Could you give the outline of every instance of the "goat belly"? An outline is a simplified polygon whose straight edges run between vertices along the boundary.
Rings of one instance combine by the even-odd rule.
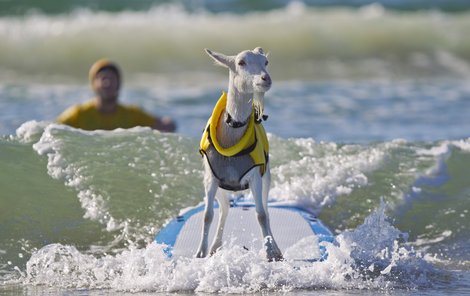
[[[222,155],[211,145],[204,153],[212,172],[218,181],[221,188],[228,190],[235,191],[244,190],[248,188],[248,184],[241,184],[241,181],[246,174],[253,168],[257,166],[249,154],[242,155],[238,156],[228,157]]]

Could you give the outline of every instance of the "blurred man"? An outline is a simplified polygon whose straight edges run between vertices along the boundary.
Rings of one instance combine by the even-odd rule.
[[[106,59],[101,59],[94,63],[90,69],[89,76],[91,86],[96,95],[95,99],[79,105],[72,106],[62,113],[57,119],[59,123],[86,130],[94,130],[98,129],[111,130],[118,128],[130,128],[138,126],[148,126],[163,132],[175,132],[176,126],[172,119],[165,117],[156,117],[145,112],[139,108],[134,106],[126,106],[119,104],[118,99],[121,82],[121,75],[118,66],[114,63]]]

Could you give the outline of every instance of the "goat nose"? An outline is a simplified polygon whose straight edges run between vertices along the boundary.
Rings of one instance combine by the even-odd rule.
[[[265,81],[269,81],[267,82],[271,81],[271,79],[269,75],[267,74],[263,74],[261,77],[262,80]]]

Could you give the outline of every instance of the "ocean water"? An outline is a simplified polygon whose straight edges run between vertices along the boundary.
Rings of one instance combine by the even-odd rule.
[[[468,178],[470,163],[470,51],[470,5],[465,1],[410,1],[386,0],[374,3],[367,1],[141,1],[134,2],[50,1],[4,1],[0,2],[0,203],[0,295],[64,294],[69,295],[128,295],[216,293],[270,293],[282,295],[470,295],[470,185]],[[203,201],[203,166],[198,150],[199,136],[221,91],[227,88],[227,70],[215,66],[202,49],[207,48],[229,54],[259,46],[269,52],[269,70],[275,84],[265,98],[272,175],[271,200],[295,202],[314,211],[335,234],[338,244],[324,244],[329,254],[327,261],[311,263],[267,262],[262,255],[228,246],[209,259],[167,259],[153,239],[156,232],[182,209]],[[166,134],[141,127],[125,130],[86,132],[54,123],[54,119],[68,106],[92,98],[86,74],[91,63],[104,56],[117,60],[123,69],[124,83],[120,99],[125,103],[139,105],[152,114],[173,116],[179,127],[176,134]]]

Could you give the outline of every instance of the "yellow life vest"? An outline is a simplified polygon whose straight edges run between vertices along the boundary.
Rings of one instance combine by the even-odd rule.
[[[229,158],[242,156],[248,154],[252,161],[252,167],[259,166],[261,175],[265,174],[269,156],[269,145],[266,133],[262,124],[255,121],[255,114],[254,107],[249,119],[247,128],[244,134],[238,143],[230,147],[225,148],[220,145],[217,138],[217,126],[222,115],[226,107],[227,99],[227,94],[223,92],[214,109],[212,115],[209,119],[203,133],[200,143],[200,153],[207,156],[208,149],[212,147],[221,155]],[[212,167],[214,173],[214,168]]]

